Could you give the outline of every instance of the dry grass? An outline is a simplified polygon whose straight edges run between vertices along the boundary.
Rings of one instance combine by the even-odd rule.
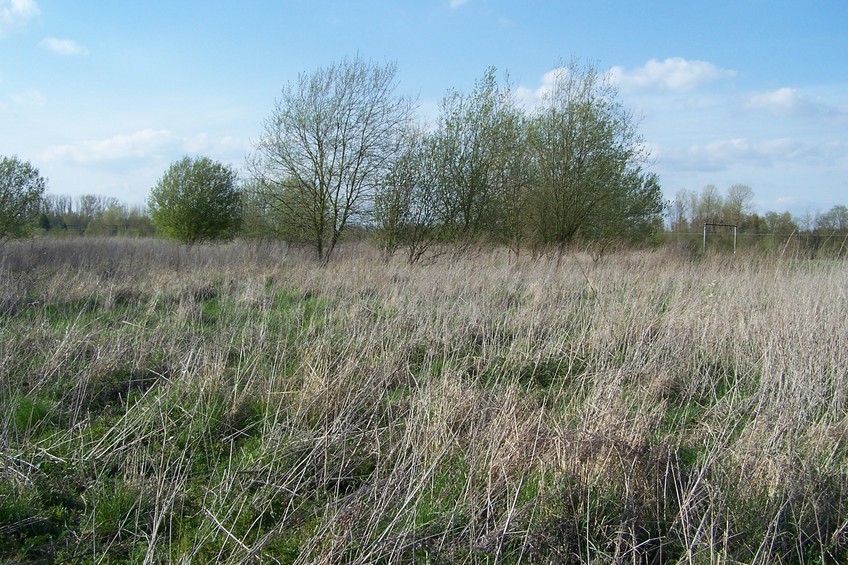
[[[595,262],[577,253],[558,261],[514,259],[500,252],[422,267],[383,261],[368,248],[353,247],[324,269],[285,247],[242,244],[187,248],[156,241],[72,240],[11,243],[0,250],[0,545],[0,558],[29,561],[459,563],[827,563],[848,561],[848,264],[721,256],[688,261],[668,252],[623,252]]]

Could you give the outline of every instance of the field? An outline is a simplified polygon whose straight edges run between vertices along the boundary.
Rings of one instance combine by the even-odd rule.
[[[621,252],[594,260],[576,251],[557,259],[517,258],[496,251],[414,267],[353,245],[323,268],[284,246],[242,243],[186,247],[154,240],[80,239],[10,242],[0,249],[0,562],[137,563],[835,563],[848,561],[848,262],[721,254],[691,259],[666,250]]]

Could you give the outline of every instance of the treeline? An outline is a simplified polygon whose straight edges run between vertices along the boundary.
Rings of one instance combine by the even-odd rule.
[[[751,210],[755,192],[745,184],[731,185],[723,195],[717,186],[710,184],[698,191],[685,189],[678,192],[669,206],[667,231],[664,240],[688,247],[692,250],[703,248],[705,229],[710,248],[729,248],[732,244],[733,230],[728,226],[736,226],[737,247],[741,249],[776,250],[811,257],[826,255],[848,256],[848,206],[836,205],[825,212],[809,212],[801,216],[794,216],[787,211],[782,212],[770,211],[761,214]]]
[[[728,224],[737,226],[739,250],[776,250],[813,257],[823,253],[830,255],[848,255],[848,206],[836,205],[824,212],[811,212],[798,216],[786,211],[770,211],[759,213],[752,210],[755,193],[748,185],[735,184],[722,193],[716,185],[707,185],[699,191],[682,189],[668,205],[665,212],[667,222],[645,240],[653,244],[671,244],[685,247],[694,252],[702,248],[704,224]],[[42,200],[38,226],[40,233],[52,236],[75,235],[104,236],[152,236],[157,233],[146,207],[122,203],[118,198],[95,195],[72,196],[47,194]],[[298,231],[297,224],[285,223],[261,197],[252,183],[243,183],[238,190],[242,197],[241,229],[231,235],[249,239],[278,239],[294,244],[309,244],[303,233]],[[402,234],[392,230],[377,229],[371,224],[354,222],[347,236],[369,238],[385,249],[397,249],[404,245],[409,259],[419,258],[436,241],[448,242],[451,234],[447,230],[447,224],[433,226],[427,232],[422,226],[407,225],[409,232]],[[709,248],[729,249],[732,241],[732,230],[708,226]],[[489,225],[489,239],[477,239],[490,242],[497,236],[497,222]],[[419,211],[425,217],[434,212],[433,208],[422,207]],[[454,234],[455,240],[471,241]]]
[[[137,205],[133,206],[122,203],[118,198],[95,195],[83,195],[75,198],[68,195],[56,195],[48,194],[43,198],[38,223],[40,230],[49,235],[64,235],[68,234],[102,236],[152,236],[155,231],[145,207]]]
[[[272,234],[313,246],[318,260],[327,260],[343,234],[353,225],[366,226],[387,255],[402,252],[411,263],[442,249],[461,250],[481,242],[509,246],[514,252],[559,249],[575,241],[615,240],[646,241],[662,229],[663,199],[657,176],[648,171],[649,159],[633,116],[619,103],[614,85],[594,68],[573,63],[556,72],[549,91],[531,111],[520,105],[510,87],[499,83],[493,68],[488,70],[470,93],[450,92],[441,102],[438,122],[427,129],[414,122],[411,103],[393,94],[395,67],[372,65],[358,59],[302,76],[297,84],[289,85],[267,122],[247,166],[250,176],[246,191],[244,228],[248,234]]]
[[[648,170],[652,162],[634,116],[620,103],[615,85],[597,69],[573,61],[554,72],[545,92],[530,109],[521,103],[510,85],[498,81],[494,67],[487,70],[470,92],[449,91],[441,102],[436,124],[422,125],[415,117],[415,102],[396,94],[396,65],[376,63],[356,58],[303,74],[283,89],[240,173],[232,167],[201,156],[176,160],[152,188],[146,207],[126,205],[113,198],[90,195],[76,197],[44,195],[46,182],[32,165],[15,158],[0,158],[0,238],[20,236],[33,224],[49,235],[77,234],[146,236],[156,233],[188,243],[243,238],[274,238],[310,247],[319,262],[329,261],[339,243],[353,234],[369,236],[387,255],[402,253],[410,263],[442,253],[458,253],[482,245],[506,246],[514,253],[558,253],[575,244],[602,251],[612,244],[659,244],[670,241],[694,251],[704,246],[704,223],[734,225],[742,247],[790,249],[812,256],[824,251],[845,252],[848,209],[840,205],[822,214],[799,219],[777,211],[759,215],[752,211],[753,189],[735,184],[724,193],[711,184],[699,191],[681,190],[672,202],[664,202],[658,176]],[[728,246],[725,227],[708,227],[718,245]]]

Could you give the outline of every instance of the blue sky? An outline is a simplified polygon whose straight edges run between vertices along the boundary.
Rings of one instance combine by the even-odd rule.
[[[520,1],[492,0],[235,1],[0,0],[0,153],[30,160],[48,178],[50,193],[77,195],[88,193],[115,196],[128,203],[144,203],[150,188],[170,164],[184,155],[203,155],[241,167],[283,87],[301,74],[354,55],[398,65],[400,92],[418,98],[422,119],[434,120],[438,103],[450,87],[467,92],[490,65],[509,76],[523,102],[531,106],[553,68],[574,58],[590,62],[617,80],[621,101],[642,118],[640,129],[652,153],[666,196],[712,183],[723,190],[735,183],[749,184],[756,194],[756,210],[788,210],[799,215],[848,203],[848,8],[846,0],[779,1],[743,0],[701,2],[612,0]]]

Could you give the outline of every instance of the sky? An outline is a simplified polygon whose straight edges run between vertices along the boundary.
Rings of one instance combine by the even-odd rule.
[[[303,74],[357,56],[376,62],[398,64],[398,93],[416,98],[421,121],[436,121],[439,101],[452,89],[467,93],[492,65],[501,79],[509,79],[522,103],[532,108],[556,68],[575,59],[592,65],[615,81],[621,101],[637,118],[666,198],[713,183],[723,191],[735,183],[752,187],[755,211],[823,212],[848,200],[848,4],[845,0],[714,0],[710,2],[650,0],[347,0],[144,0],[0,0],[0,154],[30,161],[48,180],[49,194],[113,196],[128,204],[144,204],[152,187],[171,163],[186,155],[209,157],[241,169],[284,87]]]

